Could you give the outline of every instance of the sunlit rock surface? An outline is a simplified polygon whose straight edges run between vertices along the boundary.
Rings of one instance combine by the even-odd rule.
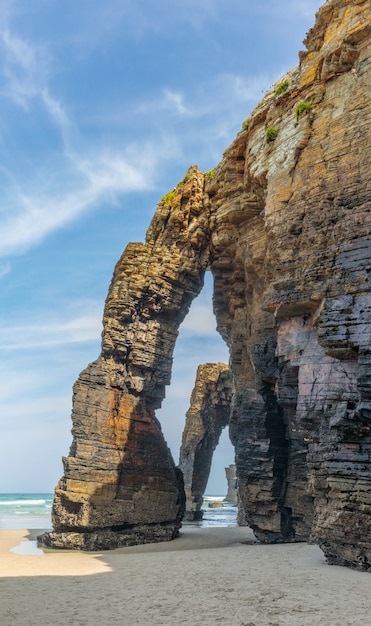
[[[371,195],[371,6],[368,0],[328,0],[318,13],[314,28],[308,33],[298,66],[280,81],[251,114],[215,171],[203,175],[193,167],[188,178],[159,206],[144,244],[129,244],[115,271],[105,309],[102,356],[82,373],[74,389],[73,444],[65,463],[65,473],[56,490],[53,514],[54,532],[46,538],[53,545],[99,545],[94,538],[107,531],[117,536],[130,532],[139,541],[143,527],[146,540],[174,537],[180,524],[183,495],[155,414],[170,378],[171,358],[178,327],[201,288],[205,268],[210,267],[214,277],[214,307],[218,329],[228,346],[234,387],[230,433],[235,446],[241,523],[248,523],[261,541],[272,542],[312,540],[319,542],[329,562],[367,570],[371,562],[371,383],[371,301],[369,278],[371,267],[370,201]]]
[[[218,208],[211,218],[213,271],[215,280],[214,306],[220,331],[230,347],[235,390],[230,432],[236,447],[236,458],[241,514],[261,541],[295,541],[310,538],[319,542],[329,561],[366,569],[370,567],[371,554],[370,499],[371,414],[370,357],[371,305],[370,286],[371,108],[369,90],[371,75],[371,3],[331,0],[323,6],[306,40],[307,51],[300,54],[300,65],[282,79],[253,112],[206,186],[212,205]],[[276,140],[268,142],[266,132],[269,127],[277,130]]]
[[[63,459],[64,475],[55,490],[52,518],[54,531],[43,536],[43,544],[64,548],[105,549],[135,543],[169,540],[177,535],[184,509],[184,491],[181,473],[175,467],[155,413],[164,397],[165,387],[170,381],[173,351],[178,332],[178,328],[188,311],[190,304],[202,288],[205,269],[208,263],[208,217],[203,211],[203,174],[194,166],[175,190],[161,201],[147,233],[146,243],[129,244],[115,268],[104,311],[101,356],[81,373],[74,387],[72,419],[73,442],[68,456]]]
[[[225,468],[226,478],[228,487],[226,496],[225,497],[225,501],[229,502],[237,506],[238,497],[237,499],[237,481],[236,468],[235,464],[231,464]]]
[[[203,499],[209,476],[213,454],[218,443],[222,431],[229,423],[231,406],[232,386],[231,374],[228,365],[221,363],[206,363],[198,367],[194,388],[192,392],[190,406],[187,412],[185,426],[182,437],[179,466],[183,474],[186,499],[185,519],[192,521],[202,519],[203,513],[202,509]]]

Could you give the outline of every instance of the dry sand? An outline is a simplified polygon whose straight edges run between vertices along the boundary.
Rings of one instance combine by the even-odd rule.
[[[197,528],[186,526],[181,532],[181,537],[173,542],[125,548],[109,552],[89,553],[54,551],[30,555],[25,554],[26,547],[35,548],[34,540],[39,531],[0,530],[0,626],[104,626],[165,625],[214,626],[218,624],[229,626],[326,626],[371,626],[371,575],[325,564],[321,551],[317,547],[304,544],[256,545],[248,528]],[[23,553],[12,552],[13,547]]]

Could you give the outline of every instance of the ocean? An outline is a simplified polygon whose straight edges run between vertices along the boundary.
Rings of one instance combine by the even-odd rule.
[[[11,494],[0,494],[0,529],[47,529],[51,528],[51,510],[53,498],[53,493],[15,493]],[[191,523],[200,527],[225,527],[236,526],[237,507],[228,502],[224,502],[224,496],[205,495],[203,505],[204,515],[202,521]],[[219,508],[209,508],[208,501],[217,501],[224,505]]]
[[[203,519],[199,522],[196,523],[201,527],[229,527],[237,525],[237,507],[229,502],[224,502],[225,498],[219,495],[215,496],[211,495],[205,495],[202,509],[204,510]],[[219,508],[209,508],[208,503],[211,501],[221,503],[223,506]],[[196,522],[192,522],[193,525]]]
[[[51,510],[53,498],[53,494],[49,493],[10,493],[8,494],[0,494],[0,529],[47,529],[51,528]]]

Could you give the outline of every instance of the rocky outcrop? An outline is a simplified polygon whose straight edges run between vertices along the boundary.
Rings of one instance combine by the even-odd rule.
[[[213,454],[218,443],[222,430],[228,425],[231,405],[232,387],[231,373],[228,366],[222,363],[206,363],[198,367],[195,384],[191,397],[191,403],[186,415],[185,427],[183,433],[180,454],[179,466],[183,474],[186,499],[185,519],[192,521],[202,519],[203,513],[202,507],[203,499],[209,476]]]
[[[241,513],[261,541],[300,541],[310,537],[320,544],[329,561],[368,570],[371,562],[370,501],[371,438],[370,371],[371,299],[369,281],[371,253],[370,220],[371,175],[370,162],[371,101],[368,94],[371,75],[371,6],[365,1],[330,0],[320,9],[315,25],[306,38],[307,51],[300,54],[300,65],[281,80],[249,117],[206,187],[212,205],[218,208],[211,216],[212,246],[212,269],[215,281],[214,304],[219,330],[230,347],[235,388],[230,431],[235,445]]]
[[[55,489],[52,517],[54,531],[43,536],[42,542],[53,547],[91,549],[105,549],[123,545],[172,539],[177,535],[184,509],[184,491],[180,472],[176,469],[154,411],[160,406],[171,374],[172,355],[180,324],[188,311],[190,304],[202,289],[204,272],[208,262],[208,216],[202,210],[204,176],[195,168],[191,168],[184,180],[175,190],[162,199],[148,231],[145,244],[129,244],[115,268],[104,311],[101,356],[82,372],[74,387],[72,422],[73,441],[69,455],[63,459],[64,475]]]
[[[189,178],[160,203],[144,244],[131,244],[117,266],[105,309],[102,356],[81,375],[74,392],[73,427],[74,442],[65,463],[65,474],[55,492],[53,545],[74,545],[73,536],[92,538],[95,534],[131,532],[159,538],[165,528],[169,539],[177,532],[182,507],[176,472],[154,414],[170,379],[171,357],[178,326],[201,287],[204,269],[210,268],[214,277],[214,307],[218,329],[229,347],[234,390],[229,434],[235,444],[240,522],[249,524],[262,542],[317,540],[330,562],[366,570],[371,568],[370,496],[371,442],[371,299],[369,279],[371,263],[371,179],[370,156],[371,101],[368,93],[371,79],[371,8],[368,0],[328,0],[318,13],[314,28],[308,33],[298,66],[280,81],[253,112],[215,170],[204,176],[192,167]]]
[[[236,464],[231,464],[225,468],[226,476],[228,487],[227,493],[225,497],[225,501],[229,502],[237,506],[237,485]]]

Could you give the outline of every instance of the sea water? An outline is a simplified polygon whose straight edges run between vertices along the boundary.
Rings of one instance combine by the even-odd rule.
[[[200,523],[200,527],[229,527],[237,525],[237,507],[231,503],[226,501],[223,496],[215,496],[205,495],[202,510],[204,511],[202,519]],[[222,504],[222,507],[214,508],[209,507],[209,502],[217,502]]]
[[[51,528],[51,512],[53,497],[52,493],[15,493],[11,494],[0,494],[0,529],[47,529]],[[204,513],[202,521],[195,523],[199,526],[204,527],[225,527],[236,526],[237,507],[230,503],[224,501],[224,497],[219,495],[218,496],[206,495],[204,498],[203,509]],[[208,503],[214,501],[220,502],[223,506],[219,508],[209,508]]]
[[[53,494],[49,493],[8,493],[6,494],[0,494],[0,529],[47,529],[51,528],[51,511],[53,498]]]

